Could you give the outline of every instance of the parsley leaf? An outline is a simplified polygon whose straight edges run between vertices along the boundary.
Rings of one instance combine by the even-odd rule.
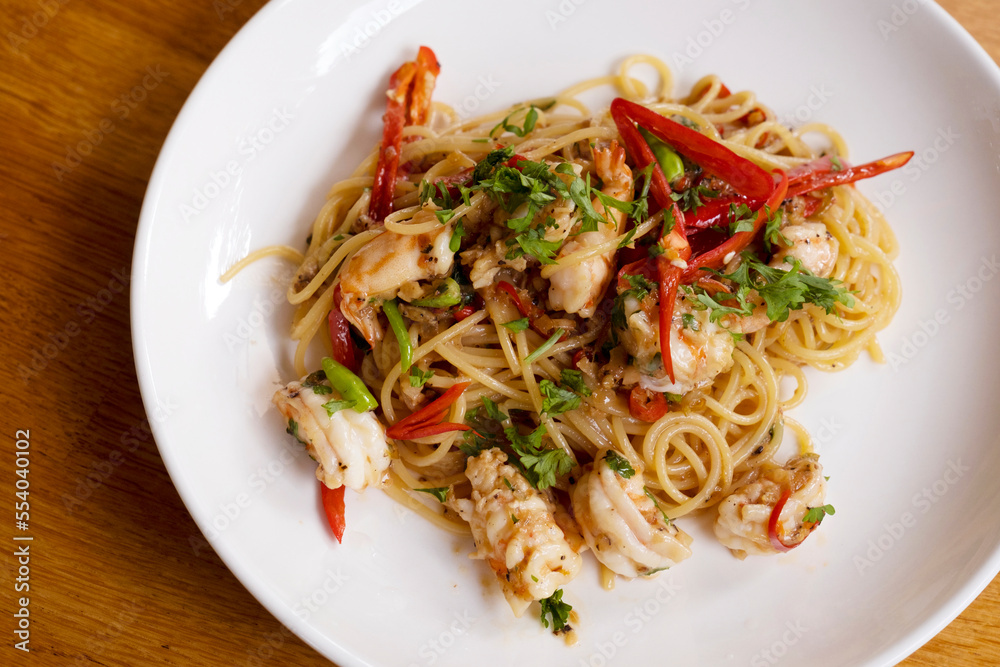
[[[299,435],[298,431],[299,427],[297,422],[293,419],[289,417],[288,425],[285,432],[291,435],[299,442],[304,445],[308,445]]]
[[[704,197],[710,198],[717,197],[720,193],[711,189],[707,186],[699,184],[682,192],[675,192],[670,195],[672,199],[680,205],[683,211],[695,212],[700,207],[705,205],[701,198]]]
[[[581,213],[582,218],[580,232],[590,232],[598,230],[601,223],[609,224],[607,220],[594,209],[590,195],[592,191],[588,173],[586,181],[578,177],[574,177],[568,188],[569,198],[574,202]]]
[[[573,467],[573,460],[561,449],[543,449],[542,438],[546,431],[545,426],[541,425],[528,435],[521,435],[516,427],[509,427],[504,429],[504,433],[507,437],[512,449],[519,459],[519,463],[523,473],[531,485],[540,490],[554,485],[558,476],[568,473]]]
[[[714,323],[726,314],[751,315],[755,305],[747,300],[750,293],[754,289],[766,304],[768,318],[773,322],[785,321],[792,310],[801,309],[805,304],[810,303],[822,308],[829,314],[834,314],[837,302],[851,308],[854,304],[854,299],[838,280],[817,277],[803,268],[798,259],[792,258],[792,268],[788,271],[766,265],[750,252],[746,251],[741,254],[742,262],[732,274],[714,273],[735,283],[738,287],[735,294],[725,295],[721,300],[737,305],[725,305],[717,301],[703,289],[697,287],[687,291],[695,296],[700,304],[713,310],[711,318]]]
[[[774,214],[768,217],[765,227],[764,234],[764,243],[768,253],[772,252],[772,245],[782,245],[786,247],[791,247],[792,243],[783,234],[780,230],[783,214],[780,208]]]
[[[509,119],[524,108],[522,107],[514,110],[491,130],[489,136],[494,138],[496,131],[502,128],[505,131],[513,133],[518,137],[523,137],[534,129],[538,116],[538,107],[532,104],[525,116],[522,127],[507,123]]]
[[[826,505],[821,507],[813,507],[808,509],[804,517],[803,521],[807,523],[821,523],[825,515],[835,515],[835,508],[830,504]]]
[[[483,405],[467,412],[466,417],[466,423],[471,426],[471,430],[465,431],[463,443],[459,445],[459,449],[468,456],[476,456],[482,451],[503,444],[504,438],[502,423],[507,420],[507,416],[500,410],[494,401],[484,396],[482,399]]]
[[[584,382],[581,371],[565,368],[561,372],[561,383],[579,394],[583,396],[588,396],[592,395],[592,391],[587,386]]]
[[[543,264],[555,264],[554,255],[562,243],[545,240],[543,231],[536,227],[515,236],[513,241],[517,243],[516,247],[511,240],[506,241],[511,246],[506,255],[506,259],[515,259],[526,254],[533,257]]]
[[[514,332],[520,332],[526,330],[529,326],[529,320],[526,316],[519,319],[504,323],[501,325]]]
[[[603,460],[605,461],[609,468],[625,479],[629,479],[635,475],[635,471],[628,460],[613,450],[608,450]]]
[[[547,379],[543,379],[539,384],[539,389],[544,398],[542,402],[542,412],[555,416],[576,409],[580,406],[581,399],[579,395],[569,389],[565,389]]]
[[[741,232],[752,232],[757,215],[750,207],[743,203],[737,204],[734,203],[729,205],[729,231],[730,237]]]
[[[465,234],[463,220],[459,220],[456,224],[453,230],[452,236],[449,242],[449,251],[453,253],[458,251],[461,246],[461,241]]]
[[[450,488],[451,487],[437,487],[435,488],[414,488],[413,491],[423,492],[432,495],[442,503],[446,501]]]
[[[657,499],[654,495],[649,489],[650,488],[643,486],[645,495],[651,499],[654,505],[660,512],[665,522],[668,526],[671,525],[671,521],[664,510],[661,507]]]
[[[700,325],[698,321],[693,314],[689,313],[683,313],[682,316],[682,324],[683,328],[692,330],[696,332],[700,330]]]
[[[623,329],[627,328],[627,323],[624,310],[625,304],[625,300],[629,297],[633,297],[639,301],[641,301],[657,289],[657,284],[650,281],[641,274],[627,275],[622,276],[628,281],[630,288],[615,297],[611,317],[613,326]]]
[[[348,400],[337,400],[335,399],[323,404],[322,406],[330,417],[341,410],[353,408],[356,406],[356,402]]]
[[[409,384],[414,388],[423,386],[435,373],[434,370],[422,371],[414,365],[410,367],[409,376]]]
[[[322,383],[327,379],[325,373],[321,370],[311,374],[303,381],[302,386],[305,388],[311,388],[316,395],[326,395],[332,393],[332,387]]]
[[[549,628],[549,622],[546,616],[550,616],[552,620],[553,633],[558,633],[568,627],[568,621],[572,606],[562,601],[563,589],[557,589],[550,597],[540,600],[541,610],[541,622],[545,628]]]

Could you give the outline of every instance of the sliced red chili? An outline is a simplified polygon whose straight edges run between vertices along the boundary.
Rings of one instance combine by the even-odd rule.
[[[617,118],[622,116],[640,125],[709,173],[729,183],[738,193],[748,197],[762,200],[767,198],[773,188],[773,180],[768,172],[751,161],[738,155],[720,143],[701,133],[663,116],[641,105],[617,97],[611,104],[612,114],[620,133],[624,134]],[[614,115],[617,107],[620,116]]]
[[[669,405],[664,395],[660,392],[648,390],[637,385],[632,388],[629,397],[629,408],[631,416],[645,422],[655,422],[669,412]]]
[[[780,521],[780,515],[791,494],[791,490],[786,488],[782,493],[769,518],[768,525],[768,531],[769,541],[776,551],[782,552],[786,552],[802,544],[805,540],[818,526],[820,522],[804,522],[802,526],[806,533],[799,541],[792,543],[786,542],[784,529]]]
[[[454,314],[456,321],[461,321],[470,316],[477,310],[472,304],[468,304],[455,310]]]
[[[775,212],[786,197],[788,182],[788,176],[784,171],[776,170],[780,180],[766,199],[765,205],[759,208],[751,231],[739,232],[724,241],[713,249],[702,254],[688,262],[688,268],[684,271],[682,280],[686,283],[698,278],[701,270],[706,268],[719,269],[725,264],[730,254],[734,256],[747,247],[764,226],[769,214]]]
[[[678,286],[682,275],[682,269],[670,262],[663,254],[657,257],[657,269],[659,277],[659,334],[662,364],[671,382],[675,382],[670,344],[670,336],[672,328],[672,319]]]
[[[387,436],[393,439],[404,440],[458,430],[469,430],[466,425],[442,421],[447,414],[451,406],[472,382],[462,382],[454,385],[439,397],[427,405],[388,428],[386,432]],[[427,432],[428,427],[449,427],[433,432]]]
[[[341,486],[335,489],[330,489],[320,481],[321,499],[325,514],[331,529],[338,543],[342,543],[342,539],[345,531],[346,523],[345,487]]]
[[[876,176],[889,171],[897,169],[907,164],[915,153],[911,151],[891,155],[887,157],[857,166],[846,166],[836,170],[831,157],[825,157],[793,169],[789,174],[789,182],[787,198],[824,188],[851,183]]]
[[[406,62],[391,76],[387,99],[386,111],[383,117],[383,132],[369,206],[369,217],[376,223],[380,223],[391,213],[402,143],[402,131],[405,126],[424,123],[430,106],[430,99],[440,67],[432,50],[421,45],[416,61]]]
[[[332,358],[355,374],[359,374],[362,357],[350,333],[350,325],[340,310],[341,299],[341,288],[338,284],[334,292],[332,307],[328,317],[328,325],[332,348]]]
[[[689,232],[709,228],[715,226],[724,226],[729,223],[730,206],[743,204],[748,206],[752,209],[757,202],[746,197],[735,195],[730,195],[708,200],[695,211],[686,215],[685,221]]]

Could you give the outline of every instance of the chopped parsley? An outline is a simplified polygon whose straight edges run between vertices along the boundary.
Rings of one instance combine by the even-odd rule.
[[[626,298],[632,297],[641,302],[644,298],[657,289],[657,284],[649,280],[641,274],[631,275],[623,275],[631,287],[615,297],[611,317],[613,325],[622,329],[628,328],[624,310]]]
[[[524,255],[528,255],[533,257],[543,264],[554,264],[556,254],[561,244],[560,242],[545,240],[545,232],[537,226],[517,235],[512,239],[508,239],[506,243],[511,247],[506,254],[506,260],[516,259]]]
[[[518,108],[513,111],[492,129],[489,134],[490,138],[495,138],[497,131],[501,130],[515,134],[519,138],[529,134],[534,128],[538,118],[538,107],[532,104],[525,115],[522,127],[507,123],[513,116],[523,109],[523,107]]]
[[[434,370],[421,371],[417,366],[411,366],[409,373],[409,382],[411,386],[415,388],[423,386],[435,373]]]
[[[729,235],[733,236],[738,233],[743,232],[752,232],[757,215],[750,207],[743,203],[738,204],[732,203],[729,207]]]
[[[542,406],[542,412],[551,416],[555,416],[576,409],[580,406],[581,399],[579,395],[572,390],[563,388],[547,379],[543,379],[539,384],[539,389],[543,397]]]
[[[704,205],[702,197],[710,198],[717,197],[720,193],[704,185],[699,184],[682,192],[675,192],[670,195],[673,200],[678,203],[683,211],[695,212],[700,207]]]
[[[289,418],[287,427],[286,432],[296,438],[297,441],[304,445],[309,445],[305,441],[301,439],[298,432],[299,426],[297,422],[293,419]]]
[[[462,239],[465,235],[463,220],[459,220],[454,227],[451,239],[449,241],[449,251],[453,253],[458,251],[460,248]]]
[[[826,506],[809,508],[804,517],[803,521],[807,523],[821,523],[825,515],[835,515],[835,508],[830,504],[824,505]]]
[[[588,388],[583,379],[583,375],[581,371],[565,368],[561,372],[561,384],[566,386],[582,396],[588,396],[592,395],[592,391]]]
[[[526,316],[519,319],[504,323],[501,325],[514,332],[520,332],[526,330],[529,326],[529,320]]]
[[[696,332],[700,330],[700,325],[698,321],[692,313],[683,313],[682,316],[682,327]]]
[[[315,394],[320,395],[332,394],[332,387],[322,383],[327,379],[324,371],[320,370],[311,374],[303,381],[302,386],[305,388],[311,388]]]
[[[468,456],[476,456],[483,450],[502,445],[505,441],[502,425],[508,418],[489,397],[482,397],[483,405],[467,412],[466,417],[466,422],[472,429],[464,432],[464,443],[459,445],[459,449]]]
[[[451,487],[437,487],[435,488],[416,488],[412,490],[425,493],[427,493],[434,496],[439,502],[443,503],[446,501],[450,488]]]
[[[588,179],[579,178],[569,163],[561,163],[553,170],[545,163],[519,159],[515,167],[508,164],[514,156],[514,149],[509,147],[492,151],[473,169],[471,184],[467,191],[485,191],[508,215],[517,211],[523,215],[506,220],[507,227],[516,233],[507,243],[511,246],[506,259],[514,259],[526,255],[533,257],[542,263],[551,263],[562,242],[545,240],[544,228],[554,223],[551,218],[537,224],[534,219],[544,207],[559,197],[574,202],[581,217],[580,231],[594,231],[609,222],[594,209],[591,197],[597,197],[606,209],[610,207],[636,215],[638,203],[634,202],[622,202],[595,190]],[[451,208],[450,196],[433,199],[444,208]],[[568,176],[568,184],[560,175]],[[508,125],[505,119],[500,126]]]
[[[713,272],[735,283],[737,287],[735,294],[720,294],[721,303],[699,286],[685,291],[695,296],[700,305],[712,310],[711,318],[714,323],[727,314],[746,316],[752,315],[755,305],[747,299],[751,291],[756,291],[766,304],[768,317],[773,323],[787,320],[790,311],[800,309],[806,304],[810,303],[822,308],[829,314],[834,314],[837,302],[851,308],[854,304],[854,299],[838,280],[817,277],[803,268],[798,259],[792,258],[793,266],[788,271],[766,265],[751,253],[745,251],[741,255],[743,261],[733,273],[727,275],[717,271]]]
[[[644,486],[644,492],[646,496],[650,498],[654,505],[660,512],[665,522],[668,526],[671,525],[671,521],[665,511],[663,510],[654,494],[651,492],[649,488]]]
[[[768,252],[772,252],[772,245],[782,245],[786,247],[791,247],[792,243],[783,234],[780,230],[782,223],[783,214],[780,208],[774,214],[769,216],[766,222],[764,233],[764,243]]]
[[[549,339],[544,342],[523,360],[525,364],[531,364],[546,353],[550,349],[561,339],[565,332],[562,328],[558,328],[555,332]]]
[[[617,473],[625,479],[629,479],[635,475],[634,469],[628,460],[613,450],[608,450],[603,460],[611,470]]]
[[[336,413],[342,410],[356,407],[356,401],[334,399],[326,403],[322,406],[326,411],[329,417],[331,417]]]
[[[550,597],[540,600],[541,610],[541,622],[544,628],[548,628],[550,624],[547,617],[551,617],[552,621],[552,630],[554,634],[563,631],[568,625],[569,615],[572,609],[572,606],[562,601],[563,589],[557,589]]]
[[[542,442],[542,437],[546,432],[545,426],[541,425],[528,435],[521,435],[515,426],[503,429],[512,449],[519,459],[519,464],[523,473],[534,488],[541,490],[554,485],[558,476],[566,474],[573,468],[574,462],[563,449],[544,449]]]

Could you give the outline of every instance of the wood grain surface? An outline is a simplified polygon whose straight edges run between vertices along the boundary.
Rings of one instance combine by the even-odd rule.
[[[0,414],[4,442],[0,477],[5,507],[15,491],[14,440],[17,429],[30,429],[30,537],[30,654],[13,649],[14,634],[3,632],[0,665],[320,665],[329,663],[285,629],[248,593],[207,545],[178,497],[152,440],[138,391],[130,341],[128,287],[133,240],[146,183],[162,143],[183,102],[209,64],[241,26],[264,4],[264,0],[177,0],[173,2],[87,0],[0,0],[3,44],[0,48],[0,309]],[[962,667],[1000,664],[1000,582],[998,578],[948,627],[902,664],[909,666]],[[997,0],[947,0],[941,3],[983,44],[996,61],[1000,55],[1000,17]],[[13,629],[15,559],[4,548],[3,628]]]

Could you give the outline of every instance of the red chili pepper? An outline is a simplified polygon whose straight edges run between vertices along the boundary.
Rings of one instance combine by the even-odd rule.
[[[662,393],[644,389],[637,385],[631,390],[629,397],[629,408],[631,416],[639,420],[652,423],[656,421],[669,412],[669,405],[665,397]]]
[[[787,197],[799,195],[819,189],[851,183],[878,175],[904,166],[915,154],[911,151],[896,154],[871,162],[856,166],[845,167],[835,171],[831,158],[825,157],[793,169],[789,174],[789,183]]]
[[[654,258],[647,257],[625,265],[619,270],[617,278],[617,285],[619,289],[626,290],[631,287],[625,276],[643,275],[649,281],[654,282],[658,280],[658,274]]]
[[[546,314],[543,310],[532,303],[525,303],[520,294],[517,288],[507,281],[501,281],[496,284],[496,288],[508,294],[521,315],[529,320],[530,327],[543,338],[547,338],[552,335],[552,330],[543,330],[537,323],[538,318]],[[568,333],[564,333],[560,340],[561,341],[568,337]]]
[[[345,487],[341,486],[335,489],[330,489],[320,481],[321,498],[323,507],[329,524],[339,544],[342,540],[346,526]]]
[[[419,410],[401,420],[386,430],[387,437],[398,440],[404,440],[425,437],[455,430],[462,431],[471,429],[467,425],[443,421],[451,406],[472,382],[465,382],[455,384],[439,397]]]
[[[328,325],[332,346],[332,358],[356,374],[359,374],[362,356],[356,346],[350,332],[350,326],[340,309],[341,299],[341,288],[338,284],[334,292],[332,307],[328,317]]]
[[[383,117],[384,129],[369,207],[369,217],[376,223],[381,223],[392,211],[392,203],[399,164],[403,128],[408,125],[424,123],[429,108],[431,95],[440,68],[433,51],[427,47],[421,46],[415,61],[405,63],[391,76],[386,111]]]
[[[752,209],[755,205],[761,203],[739,195],[731,195],[708,200],[694,212],[687,215],[685,221],[688,230],[699,230],[708,228],[718,225],[728,225],[730,206],[743,204],[748,206]]]
[[[768,172],[751,161],[738,155],[720,143],[694,130],[661,115],[643,106],[617,97],[611,104],[612,114],[620,133],[625,136],[618,118],[623,117],[637,123],[711,174],[729,183],[739,194],[756,199],[765,200],[773,189],[773,180]]]
[[[675,382],[670,344],[670,333],[672,329],[672,318],[678,286],[682,275],[682,269],[672,264],[664,255],[659,255],[657,259],[659,305],[659,334],[662,364],[671,382]]]
[[[683,273],[682,281],[686,283],[698,278],[699,271],[708,268],[716,269],[720,268],[726,263],[726,259],[731,253],[735,256],[750,244],[754,238],[764,226],[768,217],[768,211],[772,212],[776,211],[786,197],[788,182],[787,174],[783,171],[776,170],[780,180],[766,199],[765,205],[759,208],[751,231],[739,232],[724,241],[715,248],[704,253],[688,262],[688,267]]]
[[[501,281],[497,283],[497,288],[505,292],[510,296],[514,303],[514,304],[522,316],[531,318],[529,311],[525,307],[515,287],[510,283],[506,281]]]
[[[808,218],[815,214],[822,204],[824,200],[820,197],[808,196],[800,196],[800,200],[803,202],[802,209],[801,208],[803,218]]]
[[[476,309],[472,304],[468,304],[454,311],[455,320],[459,322],[472,315],[476,310]]]
[[[789,543],[785,541],[785,536],[783,527],[780,521],[780,515],[791,494],[790,490],[786,488],[783,492],[771,513],[768,523],[768,534],[771,545],[779,552],[786,552],[802,544],[805,540],[818,526],[821,522],[805,522],[801,525],[807,531],[805,536],[797,542],[793,543]]]

